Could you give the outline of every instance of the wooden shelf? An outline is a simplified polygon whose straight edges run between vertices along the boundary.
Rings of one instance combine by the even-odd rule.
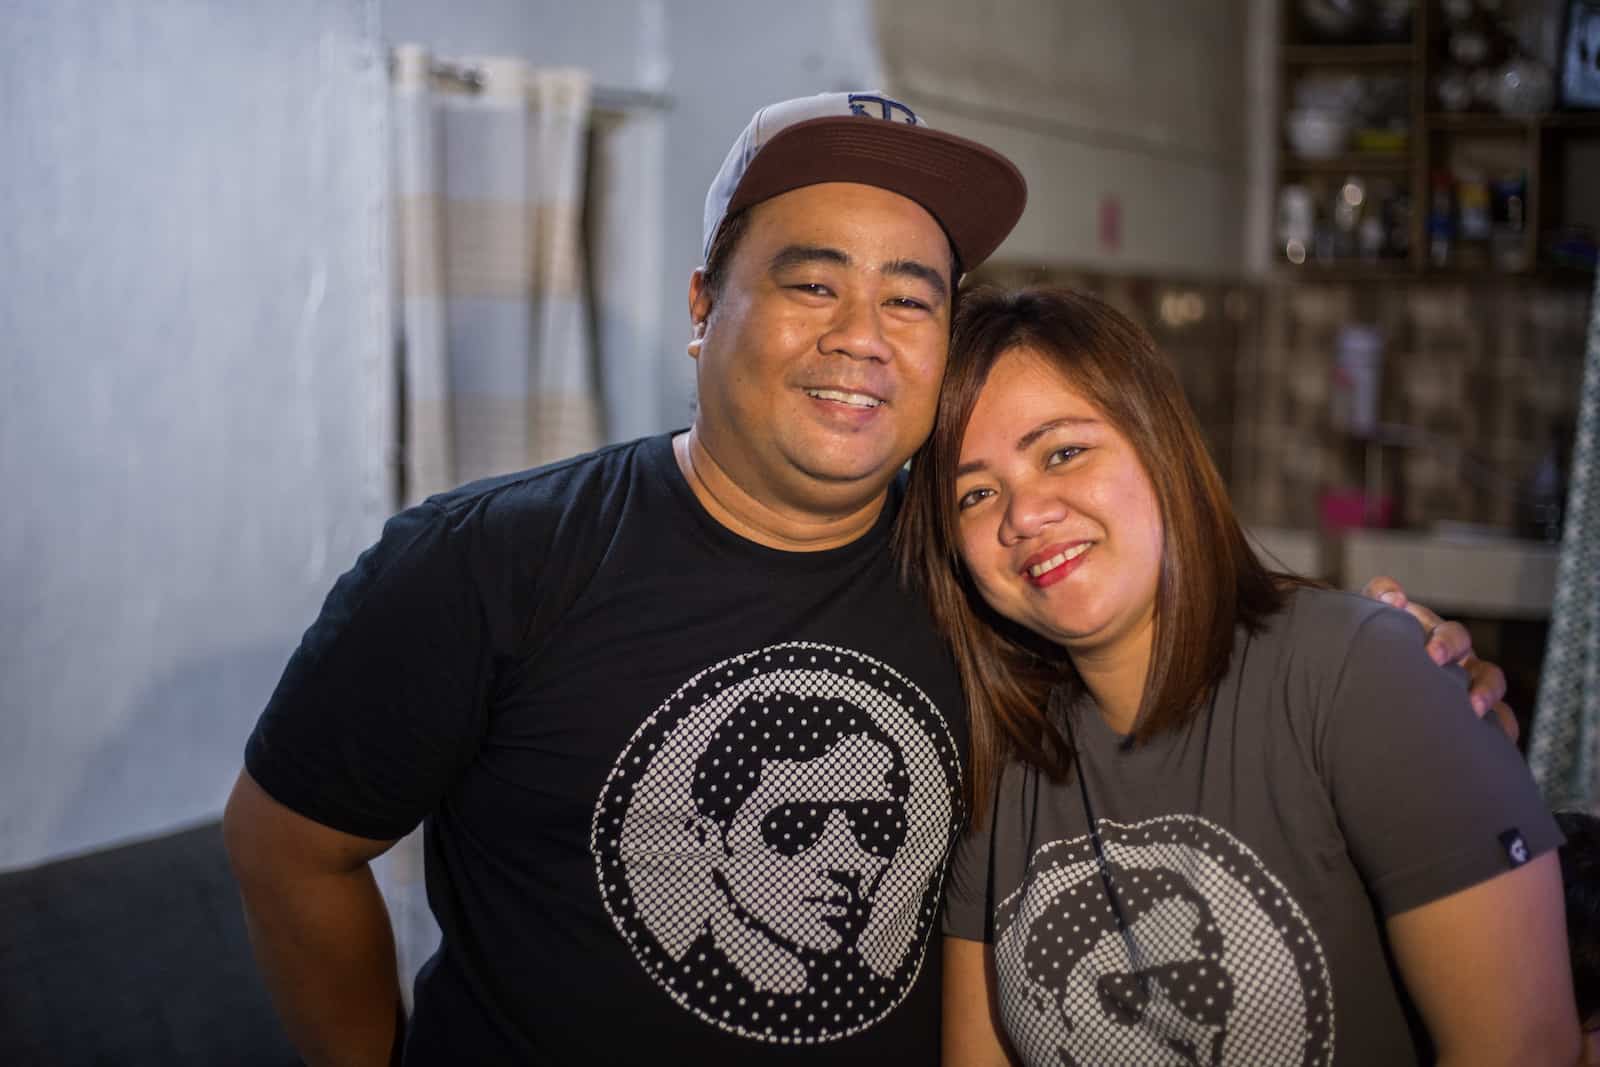
[[[1319,261],[1309,260],[1301,264],[1293,264],[1280,258],[1275,265],[1274,274],[1286,280],[1308,282],[1388,281],[1400,277],[1413,277],[1417,273],[1408,261],[1395,259],[1332,261]]]
[[[1284,18],[1277,63],[1281,79],[1277,101],[1280,128],[1291,111],[1299,83],[1331,71],[1367,82],[1399,75],[1407,84],[1406,126],[1409,136],[1402,150],[1358,150],[1353,140],[1350,149],[1328,159],[1297,158],[1286,135],[1279,133],[1275,176],[1281,187],[1294,182],[1315,188],[1335,184],[1346,175],[1360,175],[1381,186],[1393,185],[1405,190],[1410,206],[1408,255],[1405,260],[1372,263],[1354,259],[1333,264],[1281,262],[1277,275],[1285,279],[1371,280],[1495,286],[1582,283],[1594,273],[1554,268],[1550,233],[1571,213],[1584,214],[1590,175],[1578,172],[1585,157],[1576,155],[1600,136],[1600,109],[1574,109],[1522,116],[1483,111],[1447,112],[1433,100],[1434,79],[1446,66],[1444,0],[1415,0],[1408,44],[1312,44],[1304,33],[1312,25],[1299,14],[1300,0],[1277,0]],[[1523,174],[1523,227],[1517,251],[1529,269],[1512,275],[1489,268],[1430,268],[1428,218],[1432,206],[1434,174],[1453,169],[1476,169],[1493,178]],[[1321,204],[1323,218],[1332,210],[1330,202]],[[1399,99],[1383,105],[1397,110]]]
[[[1534,129],[1541,123],[1542,115],[1515,116],[1483,112],[1433,112],[1425,115],[1424,122],[1428,129],[1485,132],[1526,132]]]
[[[1399,44],[1345,45],[1287,45],[1282,50],[1282,62],[1292,66],[1411,66],[1414,61],[1414,51],[1411,43]]]
[[[1590,287],[1594,280],[1594,271],[1547,266],[1516,272],[1508,272],[1485,268],[1479,269],[1426,267],[1419,270],[1408,261],[1384,259],[1375,262],[1358,260],[1327,262],[1308,261],[1298,265],[1280,259],[1274,264],[1273,275],[1285,281],[1314,283],[1387,282],[1402,278],[1433,285],[1468,285],[1476,287],[1522,287],[1527,286]]]
[[[1540,125],[1546,128],[1565,129],[1600,130],[1600,109],[1589,111],[1573,111],[1551,112],[1540,117]]]
[[[1546,284],[1561,286],[1572,286],[1590,288],[1594,285],[1596,273],[1595,269],[1572,266],[1563,266],[1551,264],[1542,264],[1531,275]]]
[[[1287,153],[1280,157],[1280,169],[1286,172],[1303,173],[1352,173],[1356,174],[1405,173],[1411,169],[1412,162],[1409,154],[1395,153],[1355,153],[1326,158],[1306,158]]]
[[[1536,279],[1537,273],[1530,269],[1511,271],[1499,270],[1492,267],[1464,267],[1450,266],[1438,267],[1430,264],[1422,269],[1422,277],[1441,282],[1477,283],[1500,282],[1511,284],[1527,282]]]
[[[1507,115],[1485,112],[1429,112],[1423,120],[1429,129],[1493,132],[1520,132],[1541,128],[1600,130],[1600,112],[1588,111],[1553,112],[1522,116]]]

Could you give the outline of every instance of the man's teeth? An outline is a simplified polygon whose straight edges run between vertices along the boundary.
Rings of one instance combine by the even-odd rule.
[[[807,391],[809,395],[817,398],[835,401],[859,407],[870,408],[879,406],[883,401],[864,394],[828,389],[812,389]]]
[[[1091,547],[1091,543],[1084,542],[1053,556],[1044,562],[1031,566],[1028,570],[1030,576],[1037,578],[1071,560],[1078,558]]]

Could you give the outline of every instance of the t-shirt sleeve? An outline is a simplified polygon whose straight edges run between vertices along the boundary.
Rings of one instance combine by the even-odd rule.
[[[483,729],[493,662],[482,604],[445,512],[430,502],[404,511],[387,522],[381,537],[335,585],[293,656],[246,745],[245,764],[252,777],[275,799],[306,817],[347,833],[385,841],[405,835],[433,809],[474,754]]]
[[[990,902],[992,838],[999,812],[991,810],[981,830],[970,825],[955,845],[947,877],[942,924],[942,934],[974,941],[992,942],[992,923]]]
[[[1438,668],[1426,654],[1420,626],[1400,611],[1385,609],[1372,614],[1358,626],[1324,720],[1323,760],[1333,802],[1353,860],[1384,916],[1391,916],[1487,880],[1559,845],[1562,839],[1517,748],[1491,720],[1474,717],[1467,698],[1464,671]]]

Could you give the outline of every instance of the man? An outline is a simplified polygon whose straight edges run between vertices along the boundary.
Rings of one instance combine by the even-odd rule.
[[[930,130],[902,105],[871,94],[834,93],[763,108],[734,145],[706,199],[705,262],[688,287],[700,405],[692,428],[466,487],[399,514],[330,594],[253,733],[224,825],[257,954],[290,1034],[310,1063],[383,1063],[397,1053],[398,992],[391,933],[367,863],[423,821],[429,896],[444,942],[419,976],[403,1052],[407,1063],[936,1062],[941,961],[928,953],[949,846],[960,829],[965,718],[955,673],[918,597],[900,585],[887,549],[900,468],[931,429],[958,279],[999,245],[1021,214],[1026,189],[1014,165],[981,145]],[[791,724],[737,730],[706,771],[756,771],[755,791],[780,803],[758,814],[745,797],[729,824],[708,827],[694,768],[721,722],[763,692],[796,696]],[[793,920],[777,917],[789,869],[772,857],[784,836],[817,832],[839,861]],[[764,759],[829,716],[835,700],[865,717],[820,757]],[[850,854],[889,848],[897,759],[905,765],[904,835],[886,866]],[[731,975],[705,946],[738,958]],[[1490,669],[1489,703],[1504,686]]]

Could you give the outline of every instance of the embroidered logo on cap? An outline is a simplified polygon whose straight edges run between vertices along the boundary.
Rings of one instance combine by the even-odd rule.
[[[896,112],[901,113],[905,116],[903,122],[910,125],[920,125],[920,120],[910,108],[899,102],[883,96],[861,93],[850,93],[847,98],[852,115],[869,116],[867,105],[876,105],[879,110],[877,117],[887,121],[897,121]]]
[[[1524,839],[1516,828],[1511,828],[1499,834],[1498,839],[1512,867],[1520,867],[1529,861],[1529,852]]]

